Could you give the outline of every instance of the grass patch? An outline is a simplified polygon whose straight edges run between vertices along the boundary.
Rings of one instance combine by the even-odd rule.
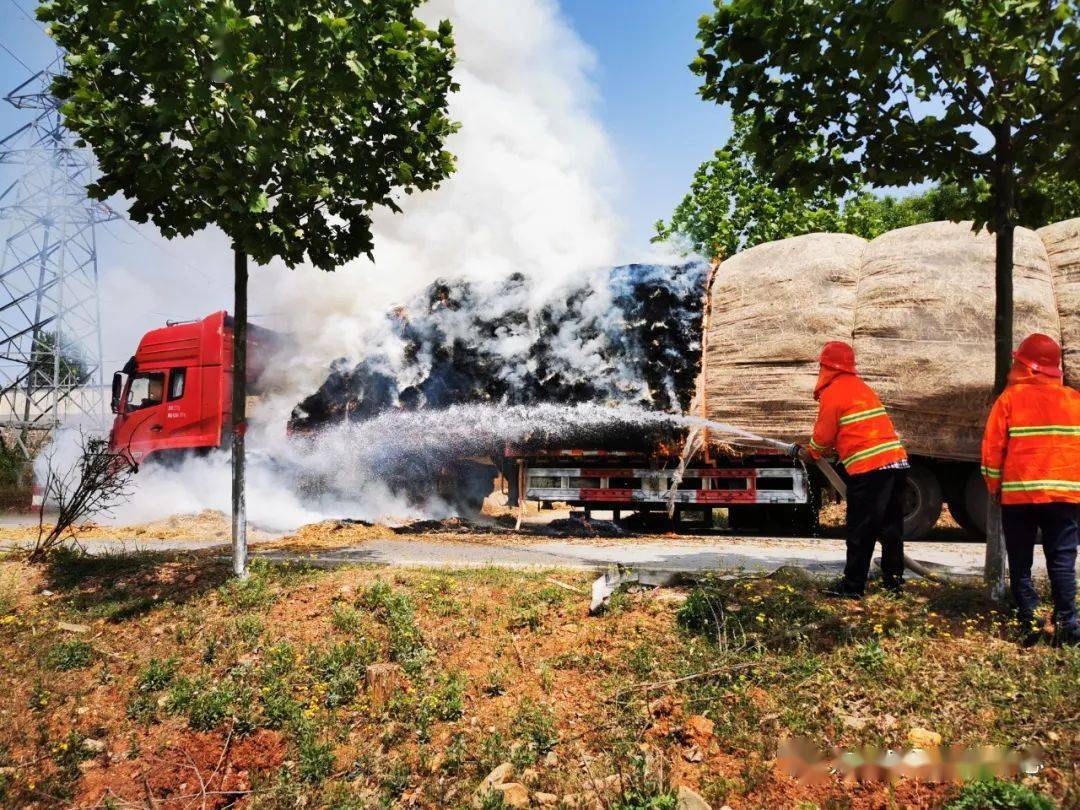
[[[375,616],[385,623],[389,632],[389,656],[391,660],[399,663],[410,676],[418,677],[431,657],[431,653],[425,645],[422,634],[416,623],[415,609],[412,601],[407,594],[395,590],[380,579],[361,596],[361,603],[373,612]]]
[[[995,779],[970,782],[962,786],[945,806],[945,810],[1054,810],[1055,806],[1054,802],[1045,796],[1018,783]]]
[[[45,658],[45,664],[47,668],[58,671],[66,671],[85,668],[89,666],[93,659],[93,649],[89,643],[81,640],[71,640],[54,644],[47,652]]]

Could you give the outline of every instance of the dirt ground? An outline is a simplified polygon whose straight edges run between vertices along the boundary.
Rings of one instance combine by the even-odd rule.
[[[492,807],[516,805],[615,808],[675,808],[678,789],[692,789],[715,808],[940,807],[963,788],[951,781],[845,782],[832,775],[817,784],[793,778],[777,760],[778,740],[798,736],[822,751],[883,747],[1042,745],[1046,767],[1024,784],[1076,807],[1080,748],[1080,653],[1050,648],[1020,649],[1008,621],[970,588],[923,584],[897,600],[874,594],[864,604],[825,602],[798,572],[701,582],[698,587],[620,592],[601,616],[587,614],[589,575],[581,572],[429,571],[351,567],[328,571],[260,562],[247,582],[230,581],[225,563],[203,553],[93,558],[64,553],[38,568],[12,558],[0,563],[0,805],[26,807]],[[498,788],[483,782],[495,770]]]

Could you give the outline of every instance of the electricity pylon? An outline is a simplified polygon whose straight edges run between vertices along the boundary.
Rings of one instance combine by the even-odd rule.
[[[109,206],[88,199],[85,186],[92,180],[94,161],[88,150],[75,144],[76,137],[62,126],[59,101],[50,92],[51,79],[64,65],[60,58],[7,94],[4,99],[17,109],[31,111],[31,119],[0,140],[0,170],[11,174],[0,187],[0,219],[9,230],[0,259],[0,417],[6,440],[13,441],[28,458],[49,432],[67,419],[100,425],[105,418],[95,225],[117,218]]]

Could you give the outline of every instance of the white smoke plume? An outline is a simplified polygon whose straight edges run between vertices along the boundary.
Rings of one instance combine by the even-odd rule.
[[[274,323],[297,337],[303,351],[289,370],[290,394],[310,390],[322,380],[329,362],[340,355],[357,360],[371,351],[372,327],[385,312],[437,278],[501,279],[517,271],[544,281],[534,289],[539,301],[554,298],[561,284],[614,261],[619,228],[608,201],[616,178],[613,151],[593,110],[594,94],[589,74],[594,59],[551,0],[435,0],[424,8],[429,20],[448,18],[453,22],[459,58],[456,74],[461,90],[451,98],[451,113],[462,129],[448,141],[448,149],[457,156],[457,171],[439,190],[400,199],[404,214],[377,213],[374,264],[362,258],[330,274],[314,270],[276,271],[263,309],[283,313]]]

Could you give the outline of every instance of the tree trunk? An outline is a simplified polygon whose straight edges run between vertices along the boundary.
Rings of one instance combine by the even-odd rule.
[[[232,457],[232,522],[233,568],[235,574],[242,578],[247,576],[247,552],[245,478],[246,382],[247,285],[248,277],[247,253],[234,248],[234,304],[231,447]]]
[[[995,373],[994,398],[1004,390],[1012,363],[1013,337],[1013,283],[1015,178],[1011,150],[1011,134],[1009,124],[1001,124],[995,130],[995,171],[994,188],[995,204],[994,225],[996,240],[995,273],[996,304],[995,309]],[[1003,597],[1005,590],[1005,566],[1006,558],[1000,511],[1001,507],[991,499],[987,523],[987,540],[984,570],[984,578],[992,596],[996,599]]]

